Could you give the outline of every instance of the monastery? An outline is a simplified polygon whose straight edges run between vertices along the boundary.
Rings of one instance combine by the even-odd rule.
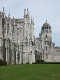
[[[0,10],[0,59],[6,61],[8,65],[9,64],[27,64],[27,63],[31,64],[37,61],[38,60],[44,60],[46,62],[60,62],[60,47],[56,47],[55,45],[56,44],[52,42],[52,36],[51,34],[52,32],[50,24],[46,21],[42,26],[41,29],[41,33],[40,33],[38,38],[35,38],[34,31],[34,18],[30,18],[30,15],[27,7],[27,9],[24,9],[24,17],[22,19],[18,18],[15,19],[14,16],[11,20],[10,15],[10,13],[7,17],[4,10],[4,8],[3,6],[3,11],[1,12]]]

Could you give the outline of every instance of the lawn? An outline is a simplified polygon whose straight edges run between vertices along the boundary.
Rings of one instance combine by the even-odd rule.
[[[5,66],[1,67],[0,65],[0,80],[60,80],[60,64],[25,64],[23,65],[17,65],[9,66]]]

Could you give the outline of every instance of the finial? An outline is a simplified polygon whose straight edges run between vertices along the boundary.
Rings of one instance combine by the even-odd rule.
[[[24,15],[26,15],[26,9],[24,9]]]
[[[27,10],[27,15],[29,12],[28,11],[28,7]]]
[[[4,6],[3,8],[3,13],[4,11]]]
[[[28,13],[28,9],[27,7],[27,11]]]
[[[14,20],[14,17],[13,18]]]
[[[47,24],[47,20],[46,18],[46,22]]]
[[[32,15],[31,17],[31,24],[32,22]]]
[[[34,24],[34,17],[33,19],[33,26]]]
[[[34,17],[33,20],[34,22]]]
[[[4,6],[3,8],[3,17],[5,17]]]
[[[8,18],[10,18],[10,13],[9,11]]]

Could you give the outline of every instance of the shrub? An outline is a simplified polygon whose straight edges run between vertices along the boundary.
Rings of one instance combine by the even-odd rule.
[[[34,62],[36,63],[32,63],[35,64],[60,64],[60,62]]]
[[[25,63],[28,64],[29,64],[29,62]]]
[[[7,64],[7,62],[0,59],[0,66],[6,66]]]
[[[44,62],[44,60],[38,60],[35,62]]]

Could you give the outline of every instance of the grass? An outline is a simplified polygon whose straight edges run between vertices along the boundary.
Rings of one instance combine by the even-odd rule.
[[[0,67],[0,80],[60,80],[60,64],[31,64],[33,65],[29,64],[23,64],[25,65],[20,65],[6,66]]]

